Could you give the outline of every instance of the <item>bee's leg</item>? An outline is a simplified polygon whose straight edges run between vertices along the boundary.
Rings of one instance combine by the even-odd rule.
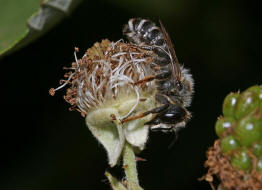
[[[149,82],[155,79],[164,79],[168,78],[171,74],[171,71],[167,70],[163,70],[163,71],[155,76],[150,75],[145,77],[145,78],[139,80],[134,83],[134,85],[140,85],[138,84]]]
[[[141,118],[146,116],[145,112],[142,113],[135,116],[129,117],[128,117],[122,120],[121,123],[122,124],[126,122],[127,122]]]
[[[155,48],[156,47],[148,45],[140,44],[139,47],[140,48],[144,50],[151,51],[153,51]]]
[[[164,105],[154,108],[146,112],[143,113],[147,115],[150,114],[159,113],[165,110],[169,107],[169,104],[164,104]]]
[[[121,123],[123,123],[134,120],[147,116],[149,114],[158,113],[162,112],[162,111],[167,109],[169,106],[169,104],[165,104],[161,106],[160,106],[148,111],[142,113],[135,116],[129,117],[122,120]]]
[[[134,85],[139,85],[139,84],[151,81],[155,79],[155,77],[151,75],[150,75],[148,76],[147,76],[144,78],[135,82]]]
[[[158,56],[159,61],[170,61],[170,57],[169,53],[170,54],[168,50],[167,50],[165,46],[149,45],[140,45],[139,47],[144,50],[151,51],[152,51],[158,55],[159,57]]]

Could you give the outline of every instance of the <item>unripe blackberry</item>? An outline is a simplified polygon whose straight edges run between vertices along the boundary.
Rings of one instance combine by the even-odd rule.
[[[233,133],[234,135],[241,145],[249,147],[258,140],[262,138],[262,121],[251,115],[252,116],[249,116],[238,119],[237,123],[234,128],[234,132]]]
[[[257,171],[258,171],[262,172],[262,159],[259,159],[257,163]]]
[[[250,170],[252,168],[252,164],[251,159],[248,154],[248,151],[244,149],[243,150],[239,150],[235,152],[232,156],[231,161],[231,165],[240,170],[245,170],[243,171]]]
[[[261,142],[257,142],[253,144],[253,153],[258,157],[262,155],[262,140],[259,141]]]
[[[230,128],[233,124],[235,120],[231,117],[226,117],[224,118],[219,118],[216,123],[215,127],[216,133],[219,137],[223,137],[228,129],[230,129]]]
[[[253,111],[255,108],[259,107],[259,103],[260,101],[256,92],[249,90],[245,90],[247,91],[242,92],[238,98],[236,104],[234,111],[234,114],[237,119],[241,118],[241,117],[246,115]]]
[[[219,139],[215,141],[214,147],[210,148],[207,153],[208,160],[206,161],[205,166],[209,168],[208,173],[205,178],[208,181],[212,183],[213,179],[212,175],[216,175],[220,180],[222,186],[229,190],[262,190],[262,86],[253,86],[241,93],[231,93],[225,97],[223,105],[223,116],[219,117],[215,126],[216,134],[218,135]]]
[[[223,153],[229,153],[233,150],[235,150],[239,147],[238,143],[235,138],[231,135],[230,135],[228,136],[227,136],[222,139],[221,140],[221,144],[220,142],[221,149]]]
[[[236,104],[239,94],[240,93],[229,93],[231,94],[227,95],[224,101],[223,106],[223,113],[224,117],[234,117],[234,111]]]

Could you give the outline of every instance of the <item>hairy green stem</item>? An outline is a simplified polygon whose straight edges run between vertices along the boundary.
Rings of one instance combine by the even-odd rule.
[[[135,155],[133,149],[133,148],[127,141],[124,146],[123,153],[123,166],[125,171],[126,179],[129,182],[134,183],[138,185],[139,185],[138,174],[137,175],[136,160]]]

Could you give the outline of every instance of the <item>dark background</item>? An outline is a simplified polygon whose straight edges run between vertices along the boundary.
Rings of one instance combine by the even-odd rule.
[[[73,59],[73,53],[75,45],[81,49],[79,56],[95,42],[105,38],[116,41],[122,37],[121,31],[124,24],[132,17],[150,18],[157,22],[160,17],[173,40],[179,60],[192,72],[195,81],[195,94],[191,110],[194,116],[185,129],[180,131],[177,141],[171,149],[167,148],[175,136],[171,134],[151,133],[147,147],[140,156],[148,160],[138,163],[139,176],[142,186],[146,189],[184,190],[191,189],[201,190],[210,188],[206,182],[199,182],[198,179],[205,174],[206,170],[203,166],[205,159],[205,152],[217,137],[214,131],[214,124],[217,118],[221,113],[221,105],[226,94],[232,91],[243,90],[252,85],[261,83],[261,27],[260,6],[251,1],[210,1],[206,0],[184,1],[125,1],[113,1],[98,0],[94,1],[84,1],[75,11],[56,27],[47,34],[27,47],[1,60],[1,147],[1,167],[0,190],[38,190],[109,189],[109,185],[104,176],[104,172],[109,169],[105,152],[85,126],[84,120],[79,113],[68,111],[69,105],[62,100],[65,91],[58,92],[54,98],[48,95],[49,88],[58,86],[58,82],[63,76],[62,66],[69,66]],[[123,174],[116,169],[111,172],[120,177]]]

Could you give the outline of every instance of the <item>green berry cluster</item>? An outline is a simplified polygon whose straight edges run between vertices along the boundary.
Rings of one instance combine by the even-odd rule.
[[[216,123],[215,127],[216,133],[220,139],[220,147],[223,154],[228,157],[232,166],[237,169],[245,171],[252,171],[250,170],[255,169],[262,172],[262,86],[253,86],[241,93],[231,93],[224,98],[223,109],[223,117],[219,117]],[[254,159],[256,164],[254,166]],[[257,168],[252,168],[255,166]]]

